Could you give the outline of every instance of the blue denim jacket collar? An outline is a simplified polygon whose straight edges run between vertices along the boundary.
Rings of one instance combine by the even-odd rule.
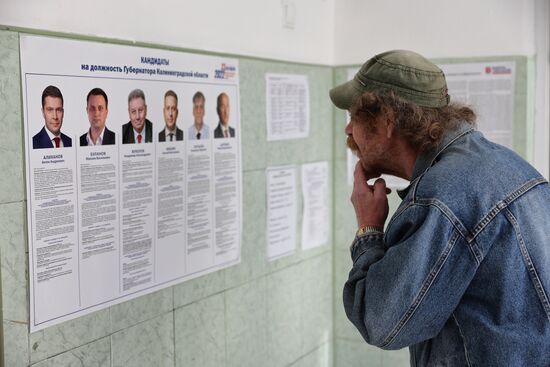
[[[438,156],[448,147],[461,137],[475,129],[469,123],[463,122],[457,129],[447,132],[438,146],[434,149],[418,156],[413,169],[413,173],[408,186],[401,190],[396,190],[401,199],[405,198],[415,181],[434,164]]]

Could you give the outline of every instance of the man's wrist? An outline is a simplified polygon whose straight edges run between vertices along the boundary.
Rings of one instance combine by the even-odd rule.
[[[383,228],[383,226],[369,225],[363,225],[365,226],[360,226],[356,233],[356,237],[361,237],[365,235],[372,234],[382,234],[384,233]]]
[[[351,250],[352,254],[356,246],[361,241],[359,241],[362,237],[369,236],[375,236],[379,237],[384,235],[383,228],[383,226],[378,226],[366,225],[359,227],[359,228],[356,233],[356,236],[350,247],[350,252]]]

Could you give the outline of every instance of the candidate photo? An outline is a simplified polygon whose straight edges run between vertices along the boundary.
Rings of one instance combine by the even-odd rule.
[[[183,130],[179,129],[176,122],[178,115],[178,98],[176,93],[172,90],[168,90],[164,96],[164,101],[163,114],[165,122],[165,128],[159,132],[158,137],[158,142],[173,141],[179,141],[183,140],[184,135]]]
[[[86,110],[90,126],[87,132],[80,136],[80,146],[111,145],[115,145],[115,133],[108,129],[105,125],[108,114],[108,98],[105,92],[100,88],[94,88],[87,94],[87,101]]]
[[[209,126],[204,122],[205,108],[205,96],[201,91],[197,91],[194,95],[192,99],[192,110],[194,122],[188,129],[188,139],[193,140],[209,139]]]
[[[123,144],[131,144],[152,143],[152,135],[153,123],[146,118],[147,112],[147,107],[144,92],[140,89],[136,89],[131,91],[128,97],[128,110],[130,121],[122,126],[122,134]]]
[[[43,90],[42,97],[42,113],[44,120],[44,126],[37,134],[33,136],[33,149],[57,148],[68,147],[72,147],[72,138],[60,132],[63,122],[64,113],[63,100],[63,96],[61,92],[57,87],[50,85]]]
[[[217,104],[216,109],[219,119],[218,125],[214,131],[214,138],[226,138],[235,137],[235,129],[229,125],[230,107],[228,94],[222,92],[217,98]]]

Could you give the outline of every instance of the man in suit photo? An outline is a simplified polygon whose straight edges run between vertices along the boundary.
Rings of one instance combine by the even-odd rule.
[[[165,128],[159,132],[158,137],[158,142],[173,141],[179,141],[183,140],[183,131],[177,127],[176,122],[178,114],[178,98],[175,92],[169,89],[164,96],[164,105],[163,112],[165,123]]]
[[[152,132],[153,126],[152,122],[146,119],[147,111],[147,105],[146,105],[144,92],[140,89],[136,89],[131,91],[128,97],[128,109],[130,121],[122,126],[123,144],[135,144],[148,143],[152,142]]]
[[[194,123],[189,127],[188,132],[188,139],[193,140],[209,139],[209,126],[204,123],[205,107],[205,96],[201,91],[197,91],[194,95],[192,99],[193,105],[193,111]]]
[[[224,138],[235,137],[235,129],[229,126],[229,115],[230,111],[229,98],[226,93],[221,93],[217,98],[217,105],[216,110],[219,117],[219,123],[214,132],[214,138]]]
[[[80,136],[80,146],[109,145],[115,145],[115,133],[108,129],[105,124],[108,113],[108,99],[106,93],[100,88],[94,88],[87,94],[87,105],[86,109],[90,126],[88,132]]]
[[[70,147],[72,146],[72,139],[60,131],[62,126],[64,114],[63,101],[63,97],[61,92],[57,87],[50,85],[43,90],[42,97],[42,113],[45,121],[45,125],[37,134],[33,136],[33,149],[55,148]]]

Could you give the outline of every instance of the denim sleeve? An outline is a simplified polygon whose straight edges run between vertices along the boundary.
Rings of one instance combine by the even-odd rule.
[[[348,317],[368,343],[386,349],[398,349],[435,337],[451,316],[474,275],[478,264],[467,243],[450,221],[435,205],[418,206],[411,205],[392,220],[385,235],[369,235],[357,238],[352,250],[353,266],[344,287],[343,297],[345,310]]]

